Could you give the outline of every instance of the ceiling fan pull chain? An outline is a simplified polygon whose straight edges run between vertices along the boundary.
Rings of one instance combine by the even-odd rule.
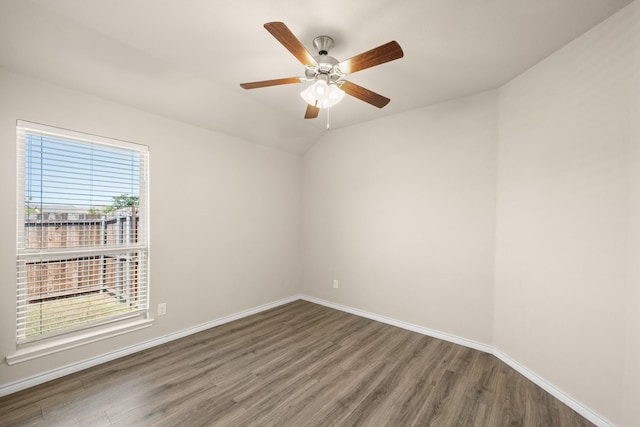
[[[329,116],[330,108],[328,108],[326,109],[327,113],[327,116],[326,114],[327,120],[326,129],[328,130],[330,129]]]

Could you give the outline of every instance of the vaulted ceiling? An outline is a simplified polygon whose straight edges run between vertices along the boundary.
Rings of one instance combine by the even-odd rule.
[[[294,153],[302,153],[326,132],[328,118],[332,130],[501,86],[631,2],[632,0],[367,0],[334,1],[264,0],[2,0],[0,4],[0,67],[174,119]],[[404,49],[404,58],[349,75],[349,80],[392,99],[382,110],[349,96],[327,114],[324,109],[317,120],[303,120],[306,105],[299,95],[304,83],[243,91],[238,83],[304,75],[304,67],[262,27],[264,22],[283,21],[313,55],[313,37],[327,34],[336,41],[330,54],[340,61],[395,39]]]

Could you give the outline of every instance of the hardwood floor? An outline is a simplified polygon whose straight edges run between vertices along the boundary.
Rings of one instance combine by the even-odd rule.
[[[0,399],[0,425],[7,426],[270,426],[588,426],[593,425],[556,399],[491,355],[304,301],[292,303],[83,371]]]

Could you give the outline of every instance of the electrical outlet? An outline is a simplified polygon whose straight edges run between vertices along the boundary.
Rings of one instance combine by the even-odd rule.
[[[338,289],[339,287],[339,281],[336,279],[334,279],[333,282],[333,287],[334,289]]]
[[[159,303],[157,309],[157,315],[160,316],[166,315],[166,303]]]

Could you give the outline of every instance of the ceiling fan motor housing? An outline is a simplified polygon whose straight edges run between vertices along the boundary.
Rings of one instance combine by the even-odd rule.
[[[337,66],[339,62],[336,58],[328,55],[329,50],[334,46],[334,40],[328,36],[324,35],[314,38],[313,43],[314,46],[318,52],[318,56],[315,56],[314,59],[318,65],[311,67],[306,67],[305,73],[305,77],[310,80],[324,80],[328,83],[337,83],[345,74],[341,72]]]

